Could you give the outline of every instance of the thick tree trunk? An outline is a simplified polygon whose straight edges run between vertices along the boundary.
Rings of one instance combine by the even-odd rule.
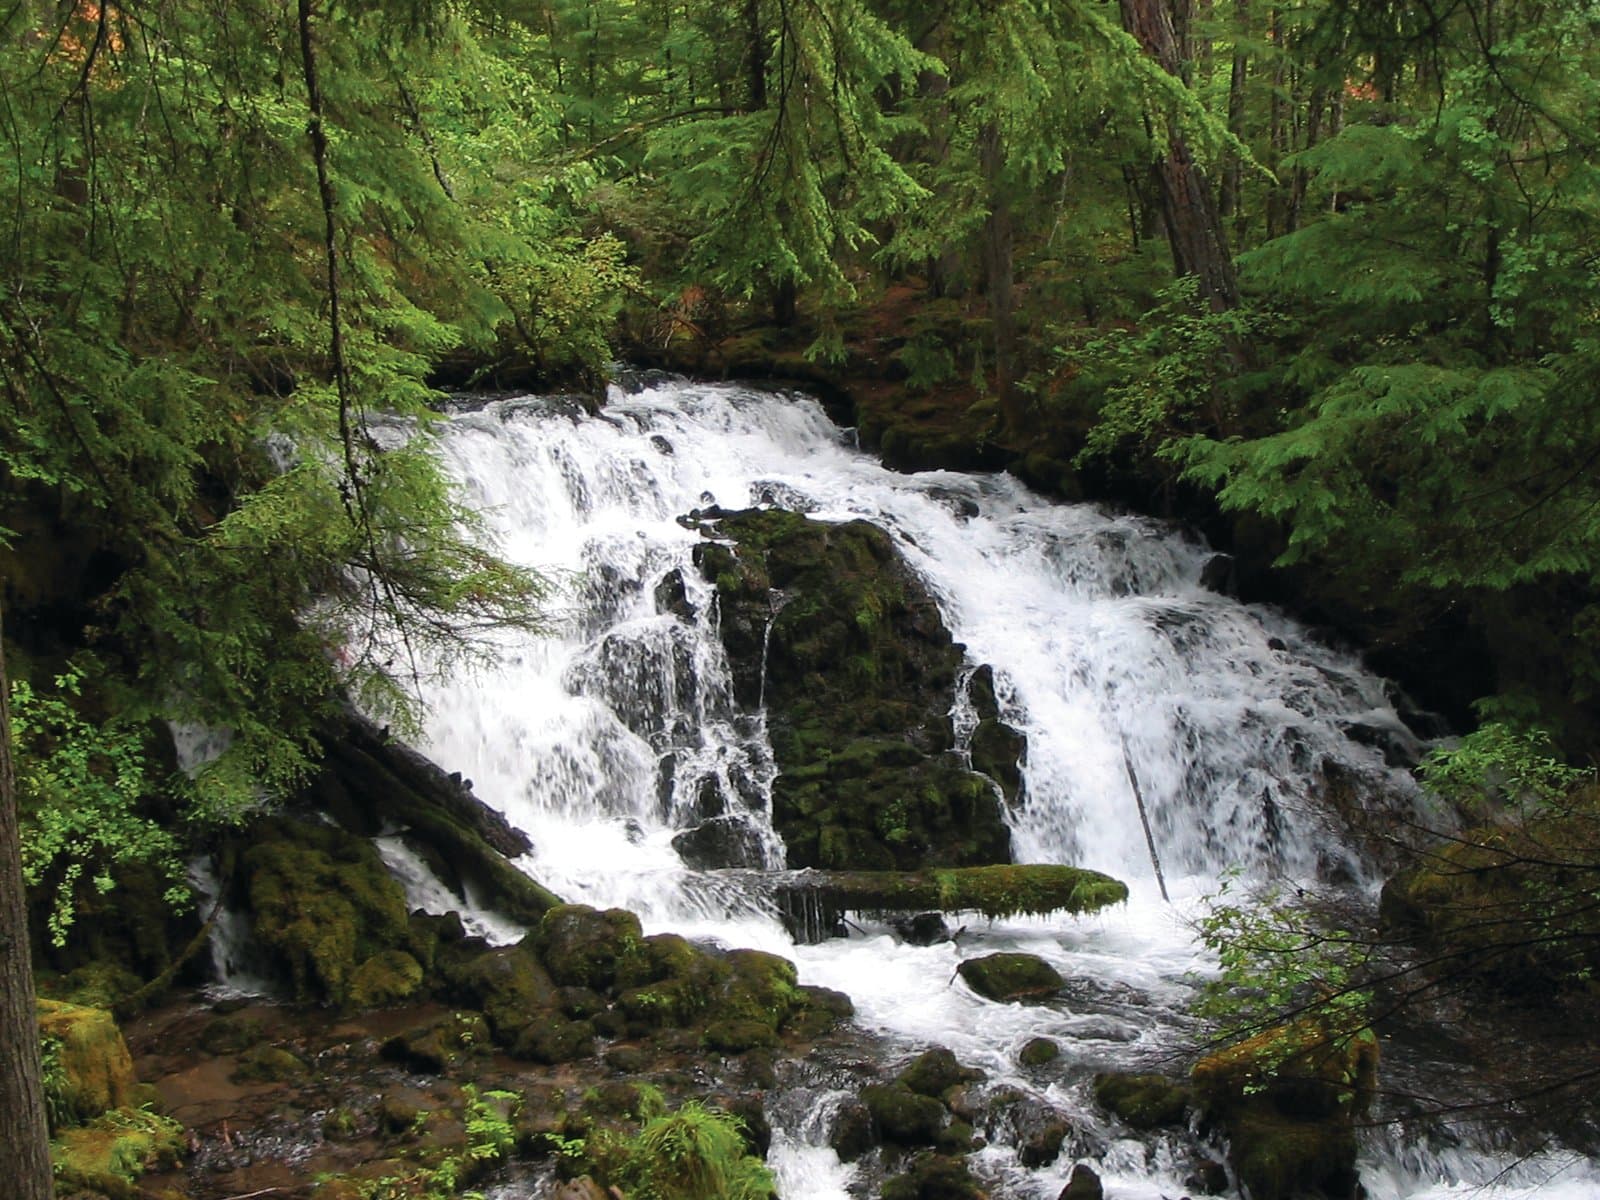
[[[1225,235],[1210,184],[1199,164],[1195,162],[1176,120],[1167,119],[1167,152],[1154,163],[1153,172],[1160,192],[1166,228],[1177,273],[1196,277],[1203,296],[1215,312],[1235,308],[1239,301],[1237,282]],[[1168,73],[1181,79],[1185,72],[1171,13],[1163,0],[1120,0],[1124,24],[1145,51]]]
[[[3,649],[0,645],[0,1174],[6,1194],[20,1200],[52,1200],[53,1180],[41,1080],[40,1047],[21,864],[15,778],[10,738],[10,719]]]

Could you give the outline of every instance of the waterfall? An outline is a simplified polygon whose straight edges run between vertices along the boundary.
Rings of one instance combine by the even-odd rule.
[[[1294,880],[1328,872],[1370,888],[1369,864],[1329,833],[1316,800],[1330,770],[1404,804],[1411,785],[1370,742],[1416,746],[1375,676],[1280,613],[1208,591],[1201,583],[1210,550],[1173,526],[1089,505],[1050,504],[1007,475],[895,474],[858,450],[811,399],[731,386],[662,382],[631,395],[615,388],[598,416],[537,399],[502,400],[452,414],[439,440],[448,465],[507,557],[544,572],[566,589],[555,637],[503,637],[493,666],[430,683],[424,749],[530,835],[535,848],[520,865],[567,899],[636,910],[650,931],[670,929],[793,957],[804,981],[850,992],[862,1024],[911,1049],[938,1041],[999,1078],[1015,1078],[1017,1048],[1041,1034],[1061,1042],[1080,1082],[1045,1084],[1044,1097],[1075,1116],[1111,1195],[1152,1200],[1186,1190],[1169,1146],[1119,1139],[1085,1097],[1080,1079],[1091,1070],[1157,1068],[1193,1035],[1185,1009],[1195,975],[1212,969],[1185,922],[1225,869]],[[717,632],[715,592],[692,565],[699,530],[676,519],[696,508],[776,503],[828,522],[862,517],[884,528],[933,592],[971,667],[990,665],[1003,719],[1028,736],[1023,799],[1011,816],[1017,861],[1079,863],[1128,880],[1131,902],[1094,918],[976,922],[954,943],[911,948],[875,925],[815,946],[792,946],[767,902],[735,874],[691,872],[670,845],[673,835],[714,811],[736,815],[758,833],[767,865],[783,861],[766,809],[775,772],[763,711],[741,711]],[[951,981],[959,959],[997,948],[1041,954],[1072,981],[1060,1006],[991,1005]],[[779,1176],[824,1195],[842,1194],[851,1176],[798,1120],[774,1140]],[[1026,1172],[1002,1139],[981,1153],[979,1166],[1016,1196],[1055,1197],[1072,1161]],[[1422,1195],[1439,1160],[1408,1169],[1391,1153],[1373,1168],[1388,1197]],[[1145,793],[1153,836],[1175,903],[1162,904],[1123,759],[1124,746]],[[971,723],[965,678],[952,715]],[[1457,1162],[1441,1178],[1472,1178]]]

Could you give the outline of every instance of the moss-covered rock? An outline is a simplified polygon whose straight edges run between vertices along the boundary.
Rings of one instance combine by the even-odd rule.
[[[875,1128],[883,1140],[906,1146],[931,1146],[936,1143],[947,1116],[946,1108],[937,1099],[914,1092],[902,1083],[869,1085],[861,1090],[860,1099],[872,1116]]]
[[[481,1014],[473,1012],[455,1012],[423,1023],[394,1036],[383,1043],[380,1052],[387,1059],[400,1063],[413,1070],[440,1075],[453,1069],[464,1061],[489,1049],[490,1033],[487,1022]]]
[[[54,1123],[64,1125],[80,1123],[132,1102],[137,1084],[131,1055],[111,1012],[41,998],[37,1003],[40,1032],[54,1065],[47,1073],[47,1099]]]
[[[936,1047],[921,1054],[899,1073],[897,1080],[912,1091],[929,1097],[942,1098],[950,1088],[985,1079],[985,1073],[977,1068],[963,1067],[949,1049]]]
[[[1038,1000],[1055,995],[1065,984],[1063,977],[1039,956],[1017,952],[1002,952],[962,961],[957,968],[962,978],[979,995],[995,1001]]]
[[[788,847],[788,865],[871,870],[1000,863],[1009,859],[1009,840],[996,781],[970,770],[956,752],[949,714],[962,657],[925,586],[902,560],[888,534],[867,522],[822,523],[792,512],[772,509],[716,514],[716,532],[735,546],[708,544],[697,549],[699,570],[717,586],[724,638],[742,702],[766,701],[779,776],[773,788],[773,821]]]
[[[184,1149],[182,1128],[174,1121],[139,1108],[125,1107],[106,1111],[84,1126],[65,1130],[52,1141],[51,1150],[58,1195],[69,1196],[87,1193],[115,1200],[139,1200],[140,1193],[135,1182],[147,1171],[177,1163]]]
[[[880,1192],[881,1200],[986,1200],[987,1195],[971,1174],[963,1159],[942,1154],[924,1154],[916,1157],[904,1172],[885,1181]]]
[[[1191,1101],[1190,1088],[1157,1074],[1102,1073],[1094,1076],[1093,1089],[1097,1103],[1135,1129],[1146,1130],[1162,1126],[1175,1126],[1184,1124]]]
[[[599,911],[585,905],[560,905],[545,913],[534,939],[551,977],[559,984],[605,991],[615,986],[624,988],[650,981],[658,968],[647,950],[637,915],[622,909]]]
[[[350,1008],[360,1010],[390,1006],[412,998],[421,990],[424,982],[424,968],[412,954],[397,949],[378,952],[357,967],[350,980],[347,1003]]]
[[[526,1026],[518,1035],[512,1051],[516,1057],[547,1065],[555,1065],[591,1056],[595,1049],[595,1028],[588,1020],[570,1020],[551,1014]]]
[[[1022,1046],[1018,1054],[1018,1060],[1021,1065],[1028,1067],[1040,1067],[1054,1061],[1060,1056],[1061,1050],[1059,1044],[1052,1039],[1045,1037],[1036,1037],[1031,1039]]]
[[[375,956],[394,950],[410,950],[414,939],[402,888],[390,875],[371,842],[332,826],[279,819],[261,823],[238,860],[252,916],[254,938],[280,964],[297,1000],[340,1006],[351,1000],[351,984],[359,968]]]
[[[1595,879],[1592,848],[1600,838],[1600,791],[1580,795],[1569,808],[1514,827],[1476,829],[1434,849],[1424,864],[1405,871],[1386,882],[1380,900],[1381,930],[1392,936],[1410,937],[1450,954],[1451,970],[1465,970],[1510,993],[1535,997],[1588,984],[1600,971],[1600,911],[1591,903]]]
[[[542,962],[525,943],[473,954],[462,963],[452,963],[446,968],[452,995],[463,1004],[484,1013],[494,1038],[509,1046],[525,1027],[558,1008],[560,992]]]
[[[1357,1189],[1355,1119],[1376,1087],[1377,1042],[1370,1030],[1343,1037],[1332,1036],[1311,1021],[1271,1029],[1199,1060],[1192,1074],[1195,1098],[1208,1120],[1219,1126],[1229,1141],[1229,1164],[1254,1200],[1285,1200],[1311,1191],[1333,1197],[1353,1196]]]
[[[292,1052],[282,1047],[269,1045],[257,1045],[240,1055],[237,1066],[231,1077],[234,1082],[259,1082],[282,1083],[294,1082],[305,1077],[308,1068],[306,1062]]]

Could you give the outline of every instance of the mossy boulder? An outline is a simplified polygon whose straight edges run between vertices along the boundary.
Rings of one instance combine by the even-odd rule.
[[[647,950],[637,915],[622,909],[600,911],[584,905],[560,905],[546,912],[533,939],[551,976],[558,984],[602,991],[649,982],[655,975],[655,964]]]
[[[104,1112],[87,1125],[66,1130],[52,1141],[51,1150],[57,1194],[64,1197],[82,1194],[98,1195],[113,1200],[140,1200],[141,1194],[136,1182],[146,1171],[176,1165],[184,1149],[183,1131],[177,1122],[136,1107],[122,1107]]]
[[[357,967],[351,978],[347,999],[348,1006],[353,1009],[362,1010],[391,1006],[412,998],[424,987],[424,969],[414,956],[403,950],[380,951]]]
[[[969,769],[956,750],[949,714],[963,657],[943,623],[934,599],[882,529],[863,521],[825,523],[779,509],[714,513],[715,534],[734,543],[697,547],[698,568],[718,589],[722,634],[734,671],[736,693],[746,705],[765,700],[779,775],[772,790],[773,822],[787,845],[789,867],[882,870],[1006,862],[1011,854],[997,781]]]
[[[1025,1067],[1042,1067],[1054,1061],[1061,1055],[1061,1048],[1057,1042],[1047,1037],[1036,1037],[1031,1039],[1022,1046],[1018,1054],[1018,1062]]]
[[[1370,1029],[1336,1037],[1309,1020],[1271,1029],[1199,1060],[1192,1073],[1195,1099],[1207,1118],[1228,1137],[1230,1166],[1253,1200],[1285,1200],[1310,1192],[1335,1197],[1355,1196],[1357,1190],[1355,1121],[1376,1087],[1377,1041]]]
[[[451,993],[459,1002],[484,1014],[494,1038],[504,1045],[511,1045],[525,1027],[558,1009],[560,997],[557,985],[525,939],[523,943],[480,952],[468,957],[464,963],[452,963],[446,966]]]
[[[939,1100],[914,1092],[903,1084],[897,1083],[869,1085],[861,1090],[860,1099],[871,1114],[875,1127],[882,1140],[905,1146],[934,1146],[947,1119],[947,1111]]]
[[[1003,1002],[1046,999],[1058,993],[1065,984],[1063,977],[1044,960],[1035,955],[1017,952],[1002,952],[962,961],[957,969],[962,978],[973,991],[989,999]]]
[[[941,1099],[951,1088],[985,1079],[985,1073],[981,1070],[962,1066],[948,1048],[935,1047],[919,1055],[898,1074],[897,1081],[918,1094]]]
[[[571,1020],[552,1014],[527,1025],[518,1035],[512,1051],[516,1057],[546,1065],[556,1065],[592,1056],[595,1050],[595,1028],[588,1020]]]
[[[1385,884],[1380,899],[1380,925],[1386,935],[1414,938],[1451,956],[1452,969],[1464,969],[1508,993],[1536,998],[1567,989],[1586,987],[1600,971],[1600,913],[1591,902],[1595,879],[1592,848],[1600,838],[1600,792],[1581,794],[1569,809],[1531,820],[1518,827],[1478,828],[1432,850],[1425,863],[1396,875]],[[1549,936],[1552,922],[1559,926],[1560,936]]]
[[[336,1006],[348,1005],[357,971],[376,956],[413,947],[414,937],[403,892],[369,841],[329,825],[274,819],[255,828],[251,844],[238,856],[257,942],[276,960],[298,1000]],[[368,976],[369,983],[386,973],[381,961]]]
[[[79,1123],[132,1103],[137,1084],[131,1055],[111,1012],[41,998],[37,1003],[40,1034],[49,1044],[56,1066],[47,1081],[49,1106],[53,1117],[62,1125]]]
[[[987,1194],[972,1176],[964,1159],[942,1154],[924,1154],[916,1157],[904,1172],[885,1181],[880,1192],[881,1200],[987,1200]]]
[[[1093,1089],[1097,1104],[1135,1129],[1146,1130],[1164,1126],[1178,1126],[1185,1122],[1191,1103],[1190,1089],[1159,1074],[1102,1073],[1094,1076]]]

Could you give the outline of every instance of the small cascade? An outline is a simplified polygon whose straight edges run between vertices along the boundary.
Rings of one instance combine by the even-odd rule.
[[[1371,803],[1410,805],[1411,783],[1375,746],[1413,743],[1375,676],[1280,613],[1211,592],[1201,584],[1210,550],[1173,526],[1092,506],[1050,504],[1007,475],[894,474],[860,452],[811,399],[732,387],[655,380],[630,395],[615,390],[594,418],[538,399],[499,400],[453,414],[440,440],[447,464],[509,558],[566,583],[564,621],[552,638],[502,637],[494,665],[429,684],[425,750],[529,835],[534,848],[520,865],[566,899],[638,911],[648,932],[669,930],[788,955],[804,981],[850,993],[862,1028],[909,1053],[934,1041],[1095,1134],[1072,1152],[1094,1163],[1111,1195],[1147,1200],[1188,1190],[1171,1144],[1111,1130],[1086,1093],[1093,1071],[1161,1069],[1192,1044],[1191,979],[1212,970],[1188,924],[1225,869],[1258,878],[1375,880],[1363,853],[1329,831],[1321,798],[1334,778]],[[686,865],[681,837],[714,821],[732,821],[757,841],[751,867],[781,867],[783,848],[769,821],[773,758],[761,705],[740,706],[738,695],[764,697],[765,652],[760,686],[740,691],[721,645],[714,588],[696,568],[699,522],[677,519],[717,501],[730,507],[777,503],[823,522],[864,518],[885,530],[931,591],[969,662],[950,714],[965,747],[978,723],[969,688],[979,666],[990,668],[1000,720],[1027,736],[1022,796],[1009,815],[1016,861],[1092,866],[1129,882],[1130,903],[1088,919],[971,920],[954,940],[914,947],[869,920],[842,937],[795,945],[756,871],[698,871]],[[857,1194],[862,1185],[824,1144],[829,1085],[791,1081],[770,1099],[775,1167],[792,1199]],[[1070,981],[1061,999],[1046,1005],[990,1004],[955,980],[960,960],[1001,949],[1040,955]],[[974,1165],[1003,1197],[1056,1196],[1072,1163],[1025,1169],[1003,1129]],[[1368,1168],[1386,1200],[1441,1194],[1394,1150],[1374,1149]],[[1129,764],[1139,780],[1173,902],[1163,904],[1128,781]],[[1019,1068],[1018,1048],[1040,1035],[1062,1044],[1061,1065],[1047,1078]],[[1439,1160],[1446,1179],[1467,1180],[1463,1167]],[[829,913],[796,914],[818,933]]]

